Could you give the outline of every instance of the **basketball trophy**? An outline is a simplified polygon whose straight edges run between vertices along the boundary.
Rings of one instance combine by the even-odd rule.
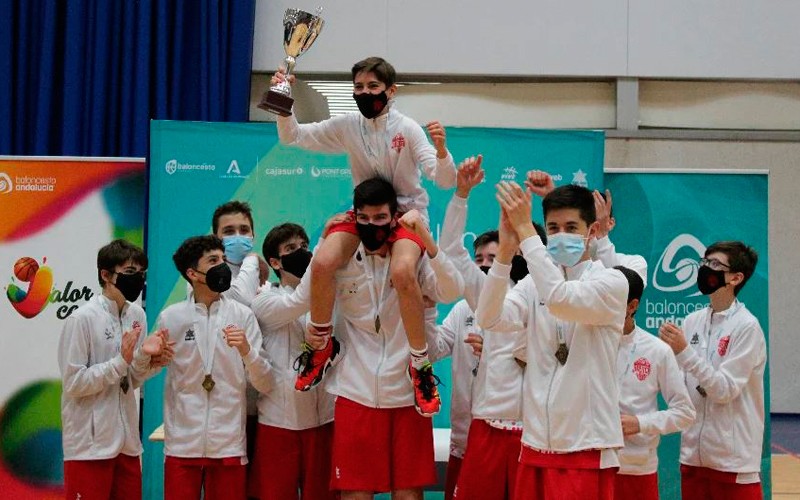
[[[286,69],[285,80],[271,87],[264,95],[258,107],[267,111],[283,116],[288,116],[292,114],[292,108],[294,100],[291,96],[291,87],[289,83],[289,76],[296,64],[296,58],[306,52],[312,45],[321,31],[324,23],[321,17],[322,7],[318,7],[315,15],[298,9],[287,9],[284,16],[284,50],[287,56],[284,61]]]

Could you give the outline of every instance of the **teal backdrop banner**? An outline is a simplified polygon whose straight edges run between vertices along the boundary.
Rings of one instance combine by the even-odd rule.
[[[148,254],[149,259],[147,307],[148,321],[154,326],[159,311],[168,305],[185,298],[185,283],[174,268],[171,256],[183,240],[191,236],[210,233],[212,213],[216,206],[233,199],[249,202],[253,206],[257,251],[270,227],[288,221],[304,225],[314,243],[328,217],[351,207],[353,185],[345,155],[325,155],[279,145],[275,125],[270,123],[250,124],[153,121],[151,127],[149,170]],[[475,235],[497,226],[499,211],[494,195],[494,185],[501,180],[523,181],[527,170],[540,169],[553,173],[557,185],[573,183],[602,189],[603,176],[604,136],[603,132],[462,128],[447,128],[448,146],[457,163],[467,156],[483,154],[487,180],[472,193],[465,244],[470,248]],[[144,498],[152,500],[163,497],[163,450],[160,443],[146,441],[144,460]],[[163,373],[147,382],[144,415],[144,437],[148,436],[162,421]],[[443,191],[426,181],[431,198],[430,212],[431,228],[437,238],[452,190]],[[436,427],[449,427],[450,364],[448,359],[437,365],[436,372],[442,378],[443,408],[433,421]],[[541,221],[541,205],[536,203],[534,217]],[[440,322],[450,307],[443,306],[440,311]]]
[[[698,261],[709,244],[723,240],[741,240],[758,251],[759,261],[754,274],[740,293],[739,298],[758,319],[767,337],[769,333],[768,294],[768,176],[765,172],[741,173],[734,171],[616,171],[605,175],[606,187],[612,191],[613,211],[617,224],[610,236],[619,252],[644,256],[648,262],[648,278],[642,301],[636,316],[637,324],[655,335],[662,322],[669,321],[680,325],[686,315],[708,304],[708,299],[699,293],[696,284]],[[680,478],[678,464],[680,436],[676,434],[663,438],[659,450],[660,465],[659,472],[661,499],[680,499]],[[771,498],[771,467],[769,417],[769,365],[765,377],[766,422],[762,455],[762,480],[766,498]]]

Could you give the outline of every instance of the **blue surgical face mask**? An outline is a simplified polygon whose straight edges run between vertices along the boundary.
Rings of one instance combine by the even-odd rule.
[[[222,239],[225,251],[225,255],[228,262],[236,265],[240,265],[248,254],[252,252],[253,246],[253,238],[249,236],[237,235],[230,236],[226,236]]]
[[[561,232],[548,236],[547,250],[552,259],[557,263],[567,267],[573,267],[580,261],[585,251],[585,240],[584,235]]]

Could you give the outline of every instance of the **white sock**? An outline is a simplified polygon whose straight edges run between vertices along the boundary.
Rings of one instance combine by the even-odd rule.
[[[428,354],[427,349],[428,347],[426,343],[424,348],[420,350],[416,350],[410,347],[411,361],[411,365],[416,369],[420,369],[429,362]]]

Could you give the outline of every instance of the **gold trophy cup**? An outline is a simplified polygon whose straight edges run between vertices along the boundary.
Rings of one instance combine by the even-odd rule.
[[[264,95],[258,107],[267,111],[283,116],[288,116],[292,114],[292,108],[294,100],[291,96],[291,88],[288,79],[296,64],[296,58],[303,54],[312,46],[322,29],[324,22],[321,16],[322,7],[316,8],[316,15],[297,9],[287,9],[284,16],[284,50],[287,56],[284,61],[286,69],[285,80],[271,87]]]

